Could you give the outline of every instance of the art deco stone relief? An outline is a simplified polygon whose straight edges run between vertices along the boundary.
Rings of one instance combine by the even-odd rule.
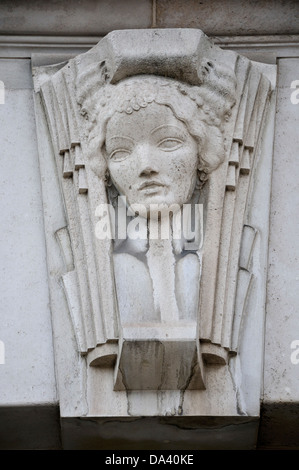
[[[51,224],[46,206],[46,228],[50,246],[60,247],[59,256],[65,262],[59,268],[49,261],[49,275],[52,280],[51,294],[57,367],[62,377],[71,377],[73,393],[84,397],[75,414],[105,414],[103,402],[109,394],[119,408],[118,414],[140,414],[140,397],[160,397],[160,408],[153,413],[197,414],[225,413],[236,414],[242,405],[237,383],[243,367],[238,357],[246,326],[252,316],[249,302],[253,295],[263,299],[264,278],[253,273],[263,271],[263,263],[253,265],[253,259],[263,259],[255,250],[261,228],[251,224],[250,213],[256,181],[255,168],[259,165],[273,86],[270,68],[253,62],[235,53],[217,48],[200,30],[143,30],[139,31],[116,31],[107,36],[88,52],[59,65],[33,68],[35,84],[42,180],[53,176],[46,173],[46,160],[53,157],[56,184],[55,195],[60,204],[61,223]],[[258,350],[262,351],[262,317],[258,321]],[[68,313],[59,317],[65,296]],[[230,405],[221,405],[221,388]],[[43,182],[44,192],[49,196],[51,183]],[[205,404],[196,409],[198,399]],[[62,336],[68,345],[64,348]]]

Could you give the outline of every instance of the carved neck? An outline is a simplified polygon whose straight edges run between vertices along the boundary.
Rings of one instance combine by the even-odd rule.
[[[154,305],[156,310],[160,314],[162,322],[174,322],[179,321],[179,311],[176,300],[175,291],[175,257],[173,251],[171,238],[163,240],[149,239],[149,248],[146,255],[147,259],[150,276],[152,281],[154,298]]]

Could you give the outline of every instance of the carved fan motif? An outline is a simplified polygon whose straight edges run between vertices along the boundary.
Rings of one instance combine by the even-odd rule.
[[[235,68],[237,79],[237,88],[236,92],[237,104],[234,110],[235,118],[232,122],[232,138],[228,138],[228,158],[226,163],[210,176],[208,201],[201,283],[200,306],[200,337],[203,342],[202,352],[207,362],[225,363],[228,359],[228,352],[235,353],[238,346],[240,325],[245,302],[249,291],[251,281],[250,266],[250,256],[256,233],[255,228],[244,225],[244,220],[252,175],[259,143],[263,128],[263,122],[267,109],[267,105],[271,89],[269,80],[250,61],[238,56]],[[224,183],[219,188],[219,180]]]

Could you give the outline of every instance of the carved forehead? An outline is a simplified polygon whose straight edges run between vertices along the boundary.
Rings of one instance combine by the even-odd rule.
[[[190,133],[185,123],[181,120],[179,120],[168,105],[160,105],[153,101],[142,107],[134,109],[131,113],[116,111],[107,122],[106,129],[106,140],[113,136],[132,136],[133,140],[151,135],[160,132],[173,134],[176,132],[186,136]]]
[[[187,130],[185,123],[179,119],[168,104],[161,104],[154,101],[150,103],[140,103],[144,106],[139,106],[137,99],[133,109],[128,111],[130,112],[115,111],[113,115],[109,119],[106,126],[107,130],[117,129],[121,130],[133,127],[132,132],[138,129],[142,129],[145,127],[150,131],[162,126],[175,126]]]

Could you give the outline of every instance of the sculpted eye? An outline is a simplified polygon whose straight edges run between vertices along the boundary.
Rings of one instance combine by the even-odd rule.
[[[121,161],[125,159],[130,155],[130,151],[126,149],[117,149],[112,152],[111,153],[109,158],[114,161]]]
[[[172,151],[176,150],[182,146],[184,142],[184,141],[178,138],[170,137],[172,138],[166,138],[162,140],[158,143],[158,147],[163,150],[166,151]]]

